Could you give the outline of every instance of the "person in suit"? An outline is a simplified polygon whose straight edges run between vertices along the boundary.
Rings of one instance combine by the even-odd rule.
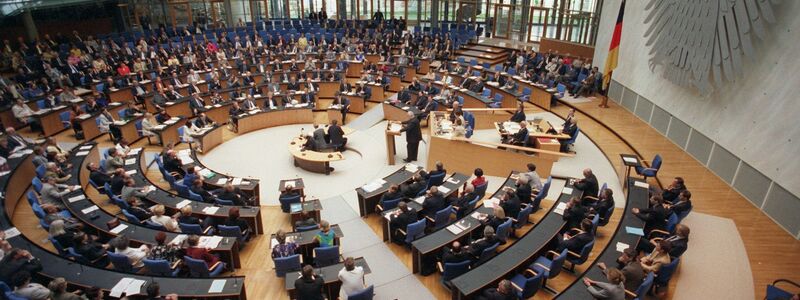
[[[28,146],[33,145],[33,141],[26,138],[17,133],[13,127],[8,127],[5,129],[7,140],[8,140],[8,144],[11,149],[18,148],[18,147],[27,148]]]
[[[590,196],[595,197],[599,192],[599,188],[598,181],[592,170],[589,168],[587,168],[582,171],[584,178],[575,181],[574,186],[576,188],[583,191],[583,196]]]
[[[403,161],[408,163],[409,162],[416,161],[418,153],[419,143],[422,139],[422,134],[420,126],[419,119],[414,116],[413,112],[410,111],[408,112],[409,120],[405,122],[403,128],[399,131],[406,132],[407,151],[408,157]]]
[[[530,204],[531,202],[532,189],[529,183],[529,177],[524,174],[519,174],[515,183],[516,187],[515,193],[517,197],[521,203]],[[516,217],[514,214],[510,217]]]
[[[109,148],[107,154],[108,152],[108,157],[105,164],[104,169],[107,170],[112,170],[118,168],[124,168],[124,160],[121,153],[118,152],[116,148]]]
[[[663,198],[659,195],[652,195],[649,200],[650,207],[646,208],[632,208],[633,214],[645,222],[644,232],[648,233],[654,229],[665,230],[667,223],[667,219],[669,215],[669,211],[664,204]]]
[[[111,176],[100,170],[96,163],[92,162],[85,167],[89,170],[90,174],[90,180],[95,183],[99,187],[103,187],[106,183],[110,183],[112,179]]]
[[[191,205],[186,205],[180,209],[180,212],[175,220],[180,224],[200,225],[201,229],[205,229],[209,226],[211,222],[211,218],[201,219],[193,215],[193,210]]]
[[[683,190],[679,195],[676,201],[671,204],[665,202],[665,206],[672,212],[678,215],[689,211],[692,207],[692,203],[690,199],[691,197],[691,192],[687,190]]]
[[[457,216],[462,217],[470,210],[474,207],[469,207],[469,202],[474,200],[478,196],[475,192],[474,185],[470,184],[466,184],[464,188],[459,197],[456,198],[451,201],[451,204],[456,211]]]
[[[643,241],[639,243],[638,249],[646,253],[652,252],[658,243],[663,240],[669,243],[671,247],[669,253],[671,257],[679,257],[687,250],[690,231],[689,227],[681,223],[680,223],[675,226],[674,234],[666,237],[657,237],[653,238],[648,241]]]
[[[57,207],[60,211],[65,209],[64,203],[62,198],[66,195],[75,190],[75,186],[69,186],[61,184],[56,183],[56,179],[53,177],[46,177],[41,189],[40,194],[40,201],[44,204],[48,204]]]
[[[344,135],[345,134],[342,128],[338,125],[338,121],[334,119],[335,120],[331,120],[331,124],[328,128],[328,139],[330,142],[330,144],[337,147],[337,150],[342,151],[344,150],[348,140]]]
[[[503,208],[506,215],[514,217],[518,215],[521,210],[521,201],[517,198],[515,190],[510,188],[504,188],[504,192],[501,196],[501,200],[498,205]]]
[[[11,280],[14,275],[23,272],[35,273],[41,271],[43,268],[40,260],[32,255],[29,251],[21,249],[12,249],[11,251],[6,253],[0,261],[0,281],[7,282],[12,282]]]
[[[593,280],[585,276],[582,281],[586,285],[589,292],[595,299],[620,300],[625,300],[626,293],[624,284],[625,278],[621,271],[615,268],[606,269],[606,274],[608,282],[602,282]]]
[[[198,128],[210,127],[216,125],[216,123],[211,119],[207,116],[205,112],[201,112],[198,117],[194,120],[194,126]]]
[[[149,252],[149,247],[145,244],[144,244],[137,248],[130,247],[130,241],[128,237],[121,235],[111,240],[109,243],[114,249],[115,253],[127,256],[131,264],[135,268],[142,268],[144,265],[143,261],[146,257]]]
[[[489,215],[486,221],[486,226],[492,227],[496,231],[500,225],[501,225],[508,220],[507,219],[504,209],[500,206],[496,206],[492,208],[493,212],[492,215]]]
[[[46,287],[38,283],[31,283],[31,274],[26,271],[21,271],[13,275],[12,280],[8,282],[14,287],[14,293],[17,297],[21,297],[25,299],[36,300],[45,300],[50,299],[51,291]]]
[[[350,101],[348,98],[341,95],[337,95],[337,96],[334,100],[333,105],[339,105],[340,107],[339,109],[342,115],[342,123],[343,125],[346,121],[346,117],[350,107]]]
[[[144,198],[149,194],[145,192],[146,188],[144,187],[136,187],[135,182],[133,178],[128,178],[125,180],[125,184],[122,189],[120,197],[121,197],[123,201],[129,201],[127,200],[133,197],[140,198]]]
[[[239,207],[232,207],[229,209],[228,216],[222,225],[236,227],[240,229],[243,235],[247,235],[250,228],[248,222],[240,218],[240,211]]]
[[[311,139],[313,140],[314,144],[314,150],[319,151],[323,149],[327,149],[329,146],[325,138],[325,132],[323,128],[320,128],[318,124],[313,124],[314,131],[311,134]]]
[[[529,136],[529,132],[527,128],[527,122],[519,122],[520,128],[515,134],[511,135],[507,142],[508,144],[517,145],[524,145],[528,142]]]
[[[203,112],[209,110],[205,108],[205,105],[202,99],[200,98],[198,93],[194,93],[190,98],[189,103],[190,108],[193,114],[196,115]]]
[[[404,237],[400,234],[398,230],[406,231],[407,225],[408,225],[417,221],[417,213],[415,209],[410,209],[405,201],[401,201],[398,205],[398,209],[390,218],[390,228],[392,228],[392,241],[398,244],[404,244]]]
[[[526,117],[524,110],[524,106],[522,102],[519,102],[517,109],[510,119],[509,121],[512,122],[517,122],[517,123],[525,121]]]
[[[379,203],[382,207],[386,207],[384,205],[384,201],[395,200],[403,197],[403,195],[401,191],[400,192],[400,187],[396,184],[392,184],[387,191],[382,195],[380,201],[379,199]]]
[[[233,202],[237,206],[243,206],[248,205],[250,201],[246,195],[238,188],[235,188],[232,184],[228,183],[223,187],[221,191],[217,193],[217,198],[224,200],[228,200]]]
[[[470,254],[461,247],[461,243],[458,241],[454,241],[450,247],[444,247],[442,254],[442,260],[441,258],[442,263],[457,263],[462,262],[466,260],[470,260],[471,258]]]
[[[562,238],[557,240],[556,252],[560,252],[566,249],[569,251],[579,254],[584,246],[594,240],[594,236],[592,234],[592,229],[593,225],[590,219],[582,219],[580,226],[580,230],[576,228],[568,232],[563,234]]]
[[[671,184],[666,188],[662,192],[662,197],[665,201],[669,202],[673,202],[677,199],[681,192],[687,189],[684,183],[684,179],[681,177],[675,177]]]
[[[562,133],[570,136],[571,137],[575,135],[578,129],[577,125],[577,121],[575,117],[573,117],[569,119],[569,123],[565,125],[563,129],[562,128]],[[568,143],[569,139],[559,139],[560,147],[560,152],[568,152],[569,148],[569,144]]]
[[[203,183],[201,179],[199,178],[195,178],[197,179],[193,180],[191,186],[188,188],[194,193],[200,195],[205,203],[214,203],[215,201],[215,197],[207,190],[203,187]]]
[[[671,258],[669,253],[671,252],[671,243],[665,240],[662,240],[657,242],[654,250],[648,255],[640,259],[641,266],[643,270],[647,273],[654,272],[658,272],[662,266],[669,264],[671,262]]]
[[[294,286],[297,299],[310,300],[324,300],[323,289],[325,284],[322,278],[314,274],[314,268],[310,265],[305,265],[302,270],[302,276],[294,282]]]
[[[345,93],[349,93],[351,91],[352,87],[350,83],[347,83],[343,78],[340,82],[339,88],[339,92]]]
[[[565,228],[567,230],[573,228],[579,228],[581,223],[586,217],[588,213],[588,209],[582,205],[580,199],[573,197],[568,202],[563,214],[563,220],[566,221],[567,225]]]
[[[474,241],[468,246],[468,250],[473,257],[479,258],[483,251],[488,248],[499,242],[500,241],[496,238],[494,229],[490,226],[486,226],[483,231],[483,238]]]
[[[617,268],[621,271],[624,278],[624,284],[627,289],[634,290],[640,286],[645,277],[645,273],[641,266],[638,257],[638,251],[631,247],[625,249],[617,260]],[[596,265],[605,273],[608,267],[605,263],[600,262]]]
[[[510,281],[506,279],[502,279],[499,284],[497,288],[491,288],[484,290],[482,294],[477,297],[477,299],[482,300],[517,300],[518,298]]]
[[[421,213],[425,216],[429,218],[433,219],[438,211],[446,207],[447,204],[436,186],[431,186],[427,192],[423,201]]]

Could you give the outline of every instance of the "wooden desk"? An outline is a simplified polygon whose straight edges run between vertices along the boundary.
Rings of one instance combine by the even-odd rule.
[[[318,98],[331,98],[335,97],[335,94],[338,90],[339,86],[339,82],[335,81],[321,81],[319,82],[315,82],[319,84],[319,87]]]
[[[321,220],[321,214],[322,206],[319,199],[314,199],[310,200],[307,200],[300,203],[302,209],[295,211],[290,211],[290,220],[293,227],[296,231],[296,227],[293,225],[298,221],[304,221],[310,218],[314,219],[318,224]]]
[[[405,82],[412,82],[413,80],[416,76],[416,70],[414,67],[410,66],[400,66],[401,68],[405,68],[405,76],[404,76],[402,81]]]
[[[198,137],[200,142],[199,149],[201,152],[206,153],[217,146],[223,142],[223,131],[224,126],[219,126],[209,130],[204,134]]]
[[[229,122],[229,112],[231,105],[232,107],[232,102],[226,102],[228,103],[217,104],[205,107],[208,109],[205,113],[205,115],[218,124],[225,124]]]
[[[401,83],[402,79],[399,75],[393,74],[389,74],[387,75],[386,75],[389,79],[390,80],[388,88],[388,91],[393,92],[397,92],[401,90],[402,89],[402,85]]]
[[[240,118],[238,122],[238,133],[243,134],[252,131],[272,127],[293,124],[311,124],[314,120],[311,108],[288,108],[261,112]]]
[[[419,63],[420,61],[419,70],[417,70],[417,74],[424,74],[422,75],[429,73],[430,69],[430,65],[431,61],[430,59],[421,59],[420,58]]]
[[[189,118],[193,116],[193,114],[190,108],[188,98],[182,99],[175,102],[167,102],[164,108],[169,115],[173,117],[183,116]]]
[[[101,113],[98,112],[87,117],[83,119],[79,119],[79,124],[80,124],[84,134],[84,140],[87,141],[91,140],[103,134],[99,129],[96,120],[97,116]],[[118,112],[126,107],[122,103],[112,102],[107,107],[110,114],[114,115],[118,115]]]
[[[136,124],[141,122],[144,117],[140,116],[133,119],[127,121],[123,123],[117,123],[118,121],[111,125],[112,126],[117,127],[120,131],[123,139],[124,139],[130,143],[134,143],[134,142],[139,140],[142,136],[139,131],[136,127]]]
[[[60,132],[67,128],[61,120],[61,113],[66,111],[70,108],[64,104],[61,105],[47,111],[38,110],[33,116],[35,119],[39,120],[39,122],[42,126],[42,131],[44,132],[44,136],[50,136]]]
[[[121,102],[126,103],[134,100],[133,94],[132,94],[130,85],[129,87],[125,87],[118,89],[110,90],[109,96],[109,100],[112,102]]]
[[[369,100],[368,98],[368,101],[373,102],[380,102],[384,101],[385,98],[384,93],[384,89],[383,85],[379,84],[368,84],[368,85],[371,89],[371,96]]]
[[[349,112],[356,113],[364,113],[366,110],[366,106],[363,95],[352,94],[354,95],[348,94],[343,94],[344,97],[347,98],[350,102]]]
[[[155,127],[153,131],[159,138],[160,145],[176,144],[180,141],[180,137],[178,133],[178,129],[186,122],[186,117],[174,117],[171,119],[166,121],[162,124]]]
[[[408,115],[408,111],[404,110],[400,107],[390,104],[386,103],[382,103],[384,115],[384,119],[391,121],[406,121],[410,118]]]
[[[333,120],[337,120],[338,124],[343,124],[342,119],[341,108],[336,108],[330,107],[326,109],[327,113],[328,120],[328,124],[330,124]]]
[[[346,77],[360,77],[363,69],[363,62],[355,61],[348,61],[347,69],[346,73]]]
[[[294,165],[308,171],[329,175],[331,170],[330,165],[330,161],[336,161],[343,160],[344,158],[341,152],[320,152],[302,149],[302,147],[306,141],[306,137],[295,137],[288,146],[289,151],[294,158]]]

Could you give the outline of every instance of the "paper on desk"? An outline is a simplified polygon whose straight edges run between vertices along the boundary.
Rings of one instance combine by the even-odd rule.
[[[563,202],[559,202],[554,210],[554,212],[560,215],[563,215],[565,210],[567,206],[567,203]]]
[[[179,209],[181,209],[187,205],[191,204],[191,200],[187,200],[189,199],[185,200],[184,200],[176,204],[176,208]]]
[[[571,194],[573,193],[573,189],[569,187],[564,187],[562,190],[562,194]]]
[[[644,232],[642,228],[641,228],[626,226],[625,228],[627,233],[630,234],[641,236],[644,236]]]
[[[17,236],[21,234],[19,230],[15,227],[10,227],[12,228],[7,229],[4,231],[5,235],[5,239],[9,239],[13,237]]]
[[[134,155],[139,153],[143,148],[134,148],[129,151],[128,155]]]
[[[487,214],[476,211],[470,215],[470,216],[475,219],[481,221],[485,220],[488,216]]]
[[[634,184],[634,186],[644,188],[649,188],[649,184],[645,182],[635,181]]]
[[[449,193],[451,190],[448,188],[444,186],[440,186],[439,185],[438,190],[440,193],[445,194]]]
[[[216,213],[219,209],[219,207],[212,206],[208,206],[210,207],[207,207],[202,210],[205,214],[212,215]]]
[[[82,210],[83,215],[84,214],[87,214],[99,209],[100,208],[96,205],[92,205],[94,206],[91,206]]]
[[[137,172],[137,170],[129,170],[125,172],[126,174],[131,175],[136,174]]]
[[[484,200],[483,205],[485,207],[494,207],[499,205],[501,199],[495,198],[494,197],[486,200]]]
[[[425,199],[425,196],[421,196],[414,198],[414,201],[420,204],[424,204],[423,203]]]
[[[622,253],[622,252],[630,247],[630,245],[621,242],[617,242],[616,245],[616,251]]]
[[[126,123],[125,121],[116,121],[112,123],[115,125],[120,126],[127,124]]]
[[[460,181],[455,179],[452,177],[449,178],[445,181],[453,184],[457,184],[456,185],[460,183]]]
[[[454,223],[446,227],[448,231],[456,235],[457,235],[464,231]]]
[[[623,157],[623,159],[625,162],[633,164],[637,162],[637,159],[633,157]]]
[[[209,289],[208,293],[221,293],[227,281],[223,279],[218,279],[213,281]]]
[[[411,163],[409,163],[405,165],[405,169],[410,172],[417,172],[415,171],[419,170],[419,166],[416,166],[418,165]]]
[[[127,288],[131,283],[134,279],[125,277],[125,278],[120,279],[120,280],[111,290],[109,295],[110,297],[119,298],[121,297],[122,293],[126,292]]]
[[[216,183],[218,185],[223,185],[227,183],[227,178],[219,178]]]
[[[109,231],[114,234],[119,234],[129,226],[125,224],[120,224]]]
[[[241,185],[242,181],[242,178],[235,178],[232,180],[232,184],[235,185]]]
[[[206,168],[204,168],[198,172],[201,176],[206,177],[208,177],[213,176],[213,172],[210,170]]]
[[[180,245],[188,236],[189,235],[183,234],[179,234],[169,243],[175,245]]]
[[[85,199],[85,195],[80,195],[76,196],[68,198],[68,200],[71,204],[72,203]]]
[[[92,148],[94,146],[92,145],[86,145],[79,148],[81,150],[88,150]]]
[[[167,127],[166,126],[166,125],[158,125],[153,127],[154,130],[162,130]],[[167,123],[170,121],[166,121],[168,122],[165,122],[165,124],[174,124],[174,122],[172,123]]]
[[[125,164],[127,165],[131,165],[136,163],[136,159],[134,157],[133,159],[129,159],[125,160]]]
[[[89,151],[79,151],[81,152],[77,152],[76,155],[77,156],[85,156],[89,154]]]
[[[199,245],[198,247],[204,248],[208,248],[212,249],[217,248],[219,244],[222,240],[222,236],[204,236],[200,238]]]

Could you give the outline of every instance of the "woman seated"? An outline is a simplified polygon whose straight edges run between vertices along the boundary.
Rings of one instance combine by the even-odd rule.
[[[271,255],[273,259],[276,258],[287,257],[296,254],[298,247],[296,243],[292,242],[286,242],[286,234],[283,230],[279,230],[276,234],[276,239],[278,244],[273,247]]]
[[[180,229],[176,220],[175,221],[176,217],[164,216],[165,210],[165,206],[160,204],[155,206],[151,209],[153,215],[150,219],[150,221],[163,225],[168,231],[176,232],[180,232]]]
[[[65,249],[70,247],[74,247],[74,242],[75,232],[67,229],[64,220],[55,220],[50,224],[49,233],[50,237],[54,239]],[[62,248],[58,250],[63,250]]]
[[[155,236],[156,245],[152,247],[148,254],[147,258],[151,260],[165,260],[172,264],[178,260],[178,247],[173,244],[166,244],[166,233],[162,231],[158,231]]]
[[[489,216],[488,220],[487,221],[487,226],[491,227],[497,231],[497,228],[507,220],[505,212],[503,208],[499,206],[495,206],[493,209],[493,215]]]
[[[647,273],[654,272],[658,272],[662,266],[671,263],[671,258],[669,254],[672,247],[671,243],[665,240],[660,240],[656,245],[655,250],[649,255],[644,257],[640,259],[641,266],[643,270]]]
[[[187,242],[189,246],[186,250],[186,255],[194,259],[203,260],[210,267],[219,262],[219,258],[209,252],[209,249],[205,248],[198,247],[200,237],[196,235],[191,235],[187,238]]]
[[[109,243],[114,246],[115,253],[120,254],[127,256],[131,265],[135,268],[140,268],[144,266],[143,261],[142,261],[147,255],[149,251],[148,246],[143,244],[138,248],[134,248],[130,247],[130,243],[129,239],[125,236],[118,236]]]

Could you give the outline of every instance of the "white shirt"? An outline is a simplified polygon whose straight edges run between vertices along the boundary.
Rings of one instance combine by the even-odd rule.
[[[23,121],[27,121],[27,117],[28,118],[34,114],[34,111],[28,106],[24,104],[22,105],[15,104],[12,108],[12,112],[15,117]]]
[[[115,253],[127,256],[132,266],[136,268],[140,268],[144,266],[143,261],[142,261],[147,255],[145,250],[147,246],[143,245],[138,248],[129,247],[124,250],[115,249]]]
[[[362,267],[356,266],[352,271],[348,271],[344,268],[338,272],[338,277],[342,284],[339,295],[340,299],[347,299],[348,295],[351,295],[364,289],[365,288],[364,281],[364,271]]]

